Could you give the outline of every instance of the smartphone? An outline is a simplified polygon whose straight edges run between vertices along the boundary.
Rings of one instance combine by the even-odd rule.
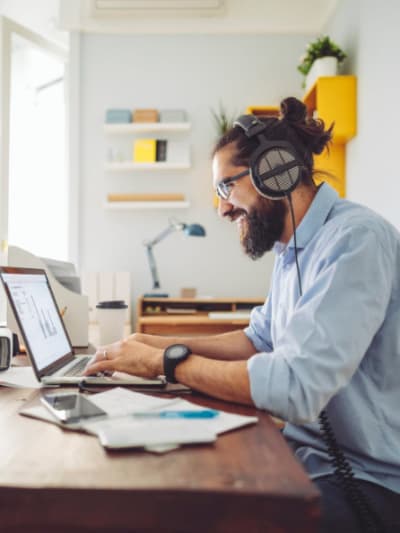
[[[107,413],[98,407],[86,397],[78,393],[59,393],[55,394],[46,394],[41,397],[42,402],[57,419],[64,423],[74,423],[78,422],[82,419],[88,420],[86,419],[103,416],[107,416]]]

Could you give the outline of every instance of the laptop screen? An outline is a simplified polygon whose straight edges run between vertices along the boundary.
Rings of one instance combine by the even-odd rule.
[[[61,318],[51,293],[46,275],[40,271],[36,274],[14,273],[2,273],[2,278],[7,287],[14,309],[18,316],[18,321],[23,332],[26,342],[29,346],[30,352],[38,371],[50,365],[67,354],[71,353],[71,348],[62,323]]]

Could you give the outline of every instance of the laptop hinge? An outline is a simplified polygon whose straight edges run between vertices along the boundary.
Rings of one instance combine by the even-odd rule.
[[[68,353],[60,359],[59,359],[54,363],[40,370],[39,374],[41,378],[42,377],[52,375],[58,371],[59,369],[63,367],[68,363],[74,360],[74,356],[72,353]]]

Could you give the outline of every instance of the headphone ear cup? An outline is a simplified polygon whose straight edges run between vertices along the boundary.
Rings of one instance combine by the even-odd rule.
[[[300,182],[302,165],[293,151],[290,145],[284,146],[288,143],[268,144],[269,146],[262,145],[251,155],[250,162],[251,177],[253,185],[259,194],[270,199],[281,199],[288,195]]]

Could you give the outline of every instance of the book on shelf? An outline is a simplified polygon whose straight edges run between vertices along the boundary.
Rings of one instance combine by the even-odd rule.
[[[137,139],[134,141],[133,156],[133,162],[143,162],[147,163],[156,161],[156,139]]]
[[[179,141],[167,141],[166,162],[177,163],[185,163],[189,165],[190,159],[190,154],[189,145],[187,142]]]
[[[167,123],[182,122],[186,122],[187,120],[186,112],[184,110],[180,109],[163,109],[159,111],[159,121],[162,122]]]
[[[167,151],[167,140],[157,140],[156,143],[156,160],[157,162],[161,162],[166,161],[167,155],[166,157]]]
[[[208,313],[208,317],[209,319],[220,320],[248,320],[250,319],[251,311],[228,311],[222,312],[216,311],[214,312],[210,312]]]
[[[184,195],[179,193],[126,193],[108,193],[107,198],[108,202],[145,202],[180,201],[184,201],[185,199]]]
[[[165,310],[166,313],[171,314],[196,314],[196,309],[191,307],[185,308],[166,307]]]
[[[159,118],[157,109],[137,109],[133,111],[132,119],[133,117],[133,122],[158,122]]]

